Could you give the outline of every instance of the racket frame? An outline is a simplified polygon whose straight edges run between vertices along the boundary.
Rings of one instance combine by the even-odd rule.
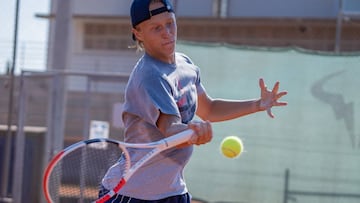
[[[48,203],[53,203],[54,201],[50,195],[49,188],[49,181],[50,175],[57,163],[61,161],[66,155],[82,147],[93,143],[102,142],[108,142],[116,145],[121,148],[125,157],[127,163],[125,167],[125,171],[124,175],[115,187],[106,194],[93,202],[98,203],[104,203],[115,195],[122,188],[135,172],[149,160],[161,152],[165,150],[186,142],[194,135],[194,130],[189,129],[176,134],[165,138],[158,141],[147,143],[128,143],[110,139],[106,138],[96,138],[82,141],[72,144],[56,154],[51,160],[48,165],[44,173],[43,182],[43,189],[46,199]],[[131,166],[130,163],[130,157],[128,152],[126,148],[152,149],[148,153],[144,155],[141,159]]]

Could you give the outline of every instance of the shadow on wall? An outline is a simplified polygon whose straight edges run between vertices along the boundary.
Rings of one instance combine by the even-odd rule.
[[[354,102],[345,102],[344,95],[340,93],[334,93],[325,91],[326,82],[330,80],[335,77],[340,77],[345,71],[341,71],[335,72],[325,76],[313,84],[311,88],[311,92],[314,97],[323,102],[330,105],[335,115],[336,120],[344,120],[345,125],[352,144],[352,147],[355,148],[358,146],[360,147],[360,141],[357,141],[356,136],[354,132]]]

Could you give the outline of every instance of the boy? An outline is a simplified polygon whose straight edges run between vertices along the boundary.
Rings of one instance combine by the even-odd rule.
[[[109,202],[148,203],[191,203],[191,197],[184,182],[183,169],[190,158],[193,150],[193,145],[205,144],[211,141],[213,135],[210,122],[225,121],[261,111],[266,110],[272,118],[271,106],[283,106],[287,103],[277,101],[287,92],[278,92],[279,86],[277,81],[272,91],[268,91],[262,79],[260,79],[261,97],[257,99],[247,100],[236,100],[214,99],[209,96],[201,83],[199,69],[185,54],[175,52],[177,33],[177,28],[175,16],[172,6],[168,0],[134,0],[131,7],[132,33],[138,49],[144,50],[144,54],[138,61],[131,74],[126,88],[123,118],[125,129],[125,142],[136,143],[152,142],[174,134],[189,128],[193,129],[196,135],[189,142],[177,147],[166,151],[155,157],[132,176],[129,182],[120,190],[119,194],[112,198]],[[103,179],[100,194],[106,193],[121,176],[121,159],[118,164],[111,167]],[[130,151],[133,160],[137,159],[143,152],[139,150]],[[202,121],[192,121],[195,114],[200,117]]]

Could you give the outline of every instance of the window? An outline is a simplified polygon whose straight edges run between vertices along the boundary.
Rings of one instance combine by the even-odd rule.
[[[84,27],[83,32],[84,32],[83,45],[83,50],[96,50],[117,51],[127,49],[131,43],[131,30],[129,25],[125,25],[113,23],[84,23]]]

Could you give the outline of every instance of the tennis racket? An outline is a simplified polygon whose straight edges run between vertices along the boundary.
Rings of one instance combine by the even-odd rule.
[[[155,142],[147,143],[127,143],[114,140],[101,138],[82,141],[69,146],[57,154],[49,163],[45,171],[43,181],[43,188],[46,199],[48,203],[69,202],[79,202],[83,203],[88,202],[104,203],[116,194],[126,183],[135,172],[149,160],[156,155],[165,150],[175,146],[186,142],[190,140],[193,133],[192,129],[188,129],[179,133]],[[124,170],[122,178],[119,179],[117,184],[106,194],[98,199],[98,191],[103,177],[109,168],[113,165],[118,162],[121,156]],[[128,150],[129,148],[150,149],[139,161],[131,165],[130,156]]]

